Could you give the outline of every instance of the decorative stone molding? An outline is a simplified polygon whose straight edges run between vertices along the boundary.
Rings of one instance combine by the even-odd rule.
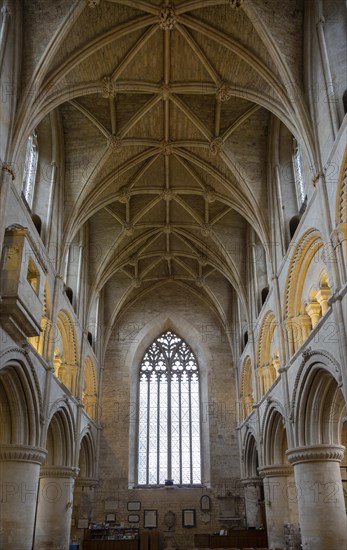
[[[78,477],[75,482],[75,486],[85,488],[85,487],[89,488],[93,488],[97,486],[99,482],[99,479],[87,478],[82,478]]]
[[[167,235],[170,235],[172,232],[172,228],[170,224],[167,224],[163,226],[163,233]]]
[[[108,145],[115,153],[119,153],[122,147],[122,139],[117,136],[116,136],[113,135],[108,138]]]
[[[205,282],[204,278],[200,277],[198,277],[195,281],[196,286],[201,288],[205,286]]]
[[[168,141],[163,141],[161,144],[160,149],[161,147],[161,154],[165,155],[166,156],[171,155],[173,152],[173,144]]]
[[[175,194],[173,190],[171,189],[165,189],[162,194],[162,198],[169,201],[173,199],[175,196]]]
[[[167,31],[171,31],[174,27],[177,22],[177,18],[175,13],[175,9],[173,5],[163,5],[159,13],[159,26],[162,30]]]
[[[1,161],[1,169],[6,172],[11,176],[13,182],[14,179],[15,181],[16,175],[16,174],[13,167],[9,164]]]
[[[138,256],[136,255],[132,255],[129,259],[129,264],[133,266],[137,265],[137,264],[139,260]]]
[[[224,143],[223,139],[220,137],[218,137],[216,138],[210,142],[209,149],[212,155],[215,155],[220,154],[220,153],[223,149]]]
[[[74,467],[62,466],[50,466],[42,467],[40,471],[40,478],[71,478],[76,479],[79,473],[79,468]]]
[[[166,101],[169,99],[170,95],[170,86],[167,84],[163,83],[161,87],[162,94],[162,98],[165,102]]]
[[[259,473],[262,478],[279,477],[287,477],[293,475],[293,470],[292,466],[287,466],[283,464],[281,465],[273,465],[262,467],[264,468],[259,469]]]
[[[232,88],[229,84],[225,83],[222,83],[218,89],[216,93],[216,99],[221,102],[226,102],[230,100],[232,96]]]
[[[140,278],[135,278],[134,280],[133,278],[132,284],[135,288],[139,288],[141,286],[142,282]]]
[[[244,486],[249,487],[247,486],[255,487],[261,485],[262,485],[263,481],[261,477],[256,477],[252,478],[247,478],[241,479],[241,482]]]
[[[286,455],[290,463],[294,465],[305,462],[320,462],[324,461],[331,462],[341,462],[344,456],[345,447],[340,445],[322,444],[321,445],[311,446],[299,447],[286,451]]]
[[[212,189],[207,189],[204,194],[204,199],[207,201],[205,202],[211,203],[215,202],[216,198],[216,195]]]
[[[41,465],[44,461],[48,452],[43,448],[20,445],[10,445],[2,444],[0,451],[0,461],[5,461],[26,462],[33,463]]]
[[[167,254],[164,254],[164,258],[166,261],[170,261],[174,259],[174,258],[173,254],[169,253],[165,253]]]
[[[207,264],[207,256],[203,255],[201,255],[198,257],[198,261],[199,265],[204,266],[208,265]]]
[[[101,93],[102,97],[109,99],[114,97],[116,96],[116,92],[115,85],[111,77],[109,76],[104,76],[101,82],[101,86],[102,90]]]
[[[123,187],[119,190],[119,194],[117,198],[118,202],[125,204],[128,203],[131,197],[129,190],[125,187]]]
[[[212,231],[212,228],[210,224],[203,224],[201,227],[201,232],[202,236],[206,237],[211,235]]]
[[[88,0],[88,7],[93,9],[100,5],[100,0]]]
[[[134,232],[134,226],[130,223],[126,223],[123,225],[123,229],[125,233],[129,236],[132,236]]]
[[[229,4],[231,8],[235,9],[236,8],[238,9],[242,7],[243,3],[243,0],[229,0]]]

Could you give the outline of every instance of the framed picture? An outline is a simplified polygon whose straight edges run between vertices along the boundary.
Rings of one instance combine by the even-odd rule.
[[[157,526],[157,510],[144,510],[144,527],[147,528],[156,528]]]
[[[141,509],[141,502],[139,501],[129,501],[127,504],[127,510],[130,511],[140,511]]]
[[[78,529],[87,529],[89,524],[89,523],[88,519],[83,518],[79,518],[81,519],[78,519],[78,523],[77,525]]]
[[[137,514],[129,514],[128,517],[128,522],[131,523],[139,523],[140,521],[140,516]]]
[[[210,511],[211,507],[211,501],[209,496],[207,495],[203,495],[200,500],[200,510],[206,512]]]
[[[107,515],[106,513],[105,520],[107,522],[114,522],[116,519],[116,515],[113,513],[108,513]]]
[[[195,521],[195,510],[193,509],[186,509],[182,511],[182,523],[183,527],[195,527],[196,522]]]

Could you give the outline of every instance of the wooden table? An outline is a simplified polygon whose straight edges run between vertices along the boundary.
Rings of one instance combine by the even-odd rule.
[[[138,550],[139,546],[139,540],[83,540],[83,550]]]
[[[224,536],[216,535],[195,535],[194,542],[195,546],[214,549],[215,548],[246,547],[267,547],[267,535],[266,531],[260,530],[235,530],[229,532],[229,534]]]

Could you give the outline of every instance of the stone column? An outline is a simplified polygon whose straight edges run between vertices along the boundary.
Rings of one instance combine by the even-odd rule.
[[[247,524],[247,528],[260,528],[261,526],[259,503],[261,499],[261,487],[263,483],[262,479],[258,477],[241,480],[244,487],[244,492]]]
[[[46,456],[46,451],[43,449],[25,446],[1,445],[0,454],[0,550],[8,550],[12,548],[18,550],[32,550],[33,539],[40,467]]]
[[[41,469],[40,478],[35,537],[34,550],[67,550],[69,546],[73,500],[74,482],[78,472],[77,468],[58,466],[46,467]]]
[[[346,512],[339,464],[344,455],[344,447],[336,445],[323,445],[301,447],[292,449],[286,453],[290,462],[294,467],[295,478],[298,494],[299,519],[301,528],[303,550],[341,550],[347,547],[346,528]]]
[[[259,473],[263,478],[265,501],[267,527],[268,537],[268,544],[270,548],[285,548],[284,523],[291,523],[289,500],[288,493],[289,489],[293,482],[293,467],[284,465],[274,465],[262,468]]]
[[[316,295],[317,302],[321,305],[322,315],[325,315],[329,307],[328,300],[330,296],[331,293],[329,288],[320,288]]]
[[[316,302],[310,302],[306,304],[306,311],[310,318],[311,319],[312,327],[313,328],[316,326],[319,321],[321,317],[321,307],[318,301]]]

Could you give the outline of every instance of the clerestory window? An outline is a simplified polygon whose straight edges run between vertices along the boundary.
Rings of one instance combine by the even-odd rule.
[[[294,149],[293,152],[293,157],[294,175],[297,197],[297,202],[300,209],[305,201],[306,192],[305,191],[305,186],[303,170],[302,162],[302,158],[299,146],[295,140],[293,140]]]
[[[166,483],[184,485],[201,484],[201,458],[199,369],[196,358],[187,343],[175,333],[167,331],[154,340],[145,353],[140,366],[138,456],[138,485],[162,485]]]
[[[37,136],[35,132],[29,136],[27,143],[26,155],[24,169],[23,182],[22,189],[24,197],[27,203],[30,208],[32,207],[34,192],[38,160],[38,153]]]

